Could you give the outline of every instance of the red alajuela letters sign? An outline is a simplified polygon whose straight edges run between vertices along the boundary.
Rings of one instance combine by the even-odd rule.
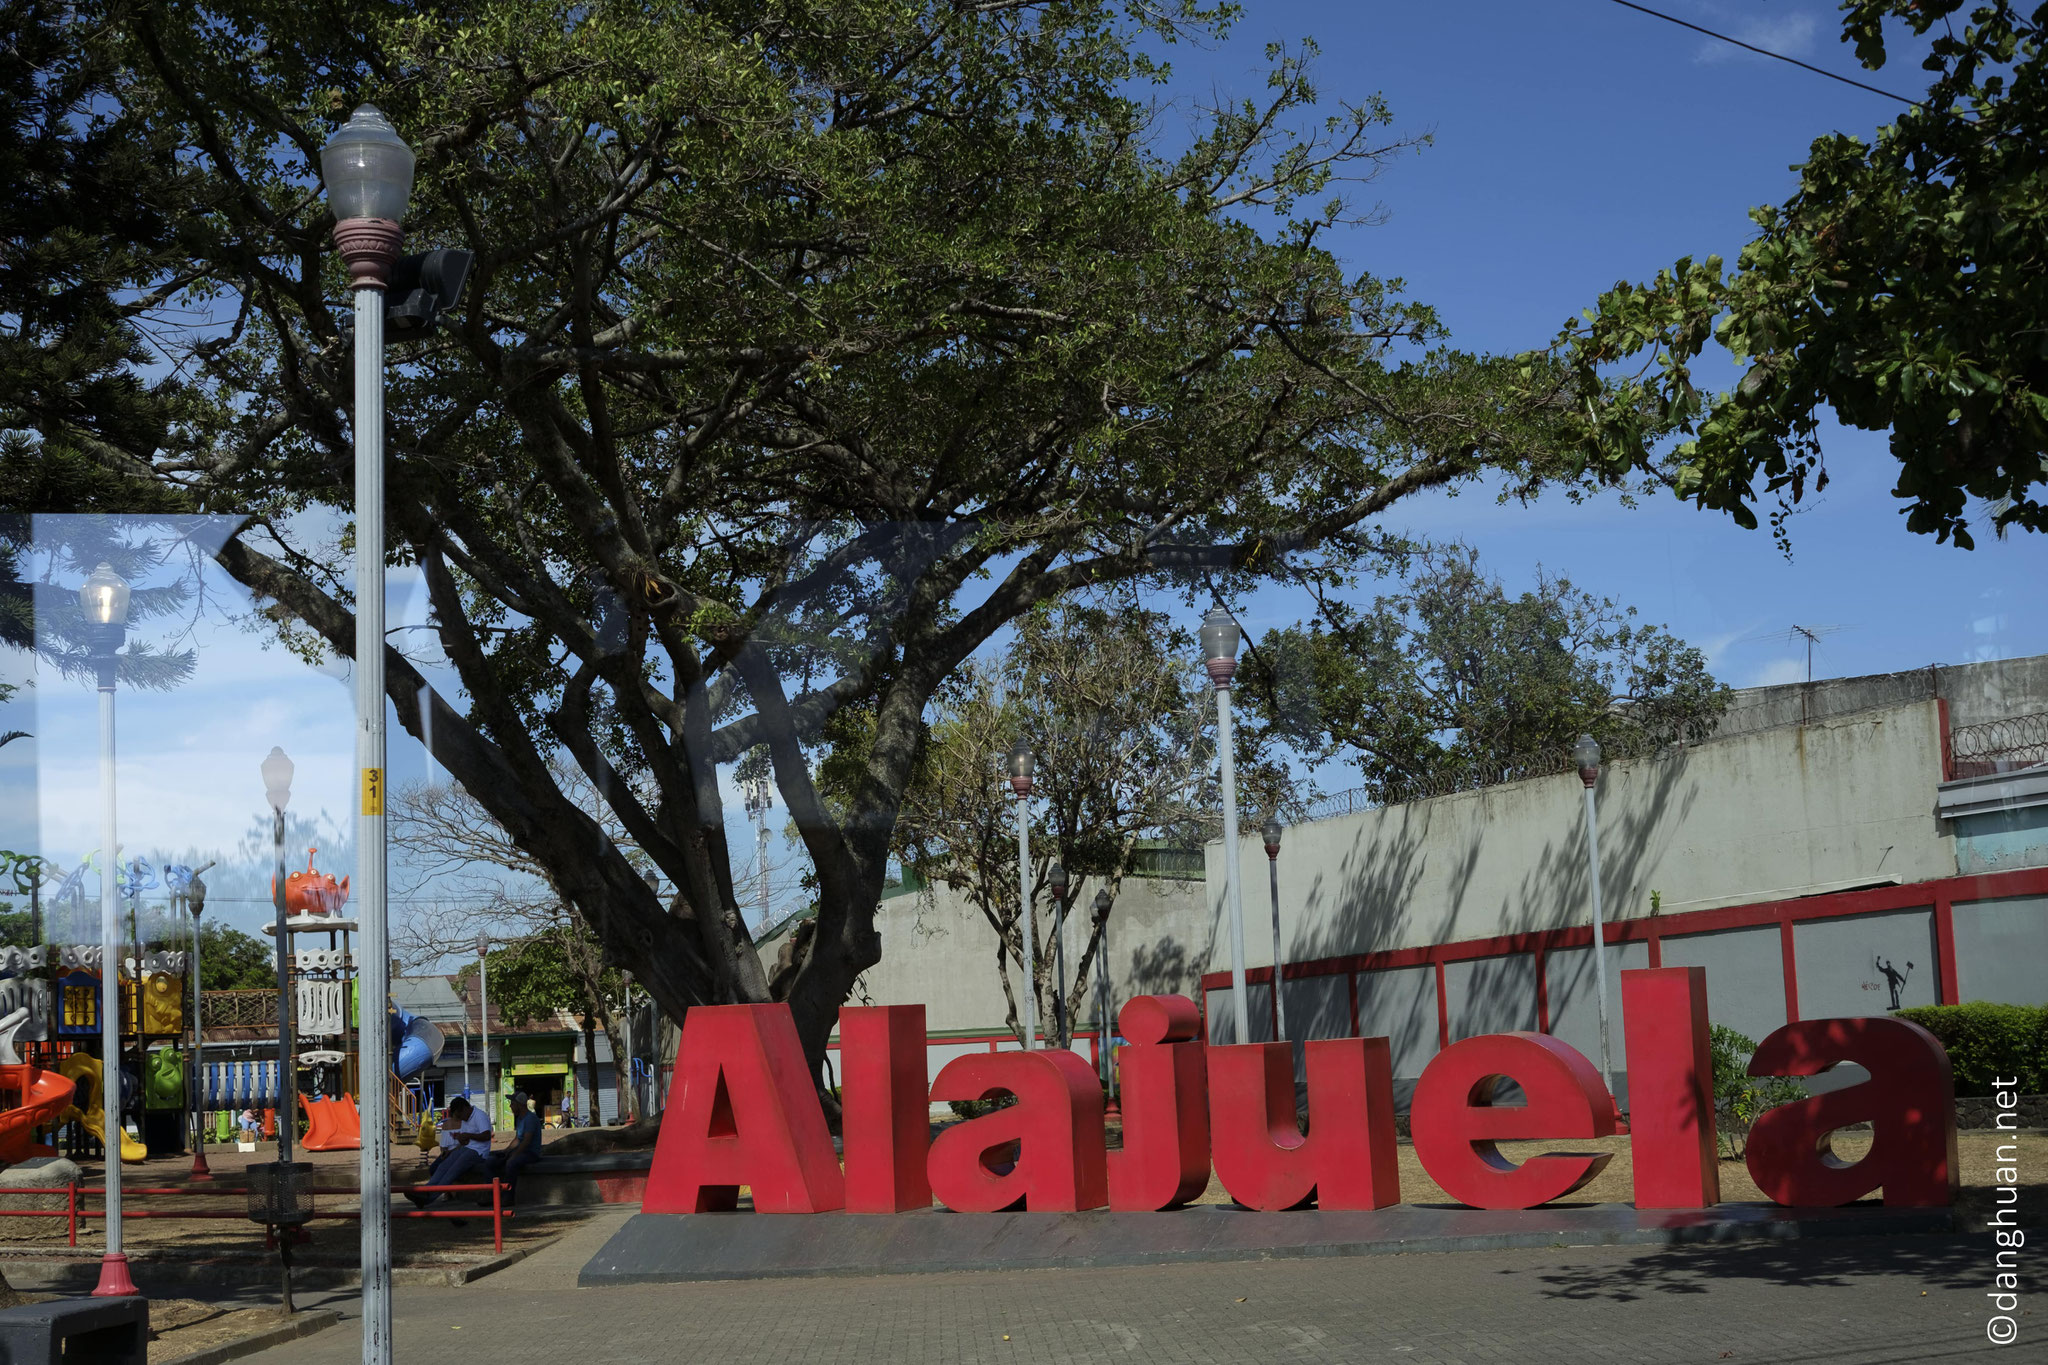
[[[1117,1017],[1126,1045],[1121,1051],[1123,1146],[1108,1154],[1109,1207],[1119,1211],[1153,1211],[1174,1207],[1200,1196],[1210,1176],[1210,1126],[1200,1016],[1192,1001],[1180,996],[1138,996],[1125,1004]]]
[[[927,1208],[932,1197],[957,1212],[1169,1209],[1198,1195],[1213,1169],[1232,1198],[1253,1209],[1382,1208],[1399,1200],[1389,1042],[1385,1038],[1313,1040],[1304,1044],[1310,1123],[1306,1136],[1296,1121],[1291,1047],[1285,1044],[1204,1045],[1196,1006],[1181,996],[1134,998],[1121,1011],[1124,1148],[1106,1151],[1102,1092],[1091,1066],[1068,1050],[1009,1051],[955,1058],[927,1088],[922,1006],[848,1008],[841,1012],[843,1176],[786,1005],[699,1007],[689,1012],[643,1208],[652,1214],[732,1210],[744,1184],[760,1213],[888,1213]],[[1759,1188],[1779,1203],[1811,1206],[1853,1202],[1880,1188],[1888,1205],[1950,1204],[1957,1190],[1952,1078],[1945,1052],[1927,1031],[1890,1017],[1800,1021],[1772,1033],[1755,1051],[1751,1073],[1810,1076],[1847,1062],[1868,1070],[1871,1081],[1768,1111],[1751,1130],[1747,1161]],[[1551,1152],[1514,1162],[1497,1145],[1515,1139],[1567,1143],[1616,1133],[1617,1109],[1595,1067],[1576,1050],[1548,1034],[1514,1033],[1462,1039],[1425,1066],[1410,1111],[1419,1161],[1453,1198],[1483,1209],[1529,1208],[1578,1190],[1612,1159],[1608,1153]],[[1635,1202],[1642,1208],[1707,1207],[1718,1201],[1705,973],[1696,967],[1622,972]],[[1014,1102],[926,1139],[928,1103],[1000,1097]],[[1875,1132],[1870,1154],[1850,1165],[1833,1158],[1827,1134],[1867,1119]],[[1524,1102],[1494,1102],[1512,1080]]]

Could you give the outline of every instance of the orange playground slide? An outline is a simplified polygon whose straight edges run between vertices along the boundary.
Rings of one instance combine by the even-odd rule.
[[[334,1099],[322,1097],[300,1097],[309,1118],[309,1129],[300,1145],[308,1151],[360,1150],[361,1142],[359,1113],[352,1097],[344,1095]]]
[[[25,1063],[0,1065],[0,1088],[18,1094],[22,1101],[19,1106],[0,1113],[0,1163],[14,1164],[36,1156],[55,1156],[55,1148],[34,1143],[34,1129],[56,1127],[59,1114],[72,1104],[76,1083],[64,1075]]]

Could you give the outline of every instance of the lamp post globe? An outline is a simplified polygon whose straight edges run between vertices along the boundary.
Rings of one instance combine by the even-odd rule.
[[[1261,831],[1264,847],[1270,859],[1277,859],[1285,826],[1276,816],[1267,819],[1262,826]]]
[[[1585,785],[1591,788],[1597,780],[1602,756],[1602,748],[1590,734],[1582,734],[1571,749],[1571,759]]]
[[[125,626],[131,597],[131,585],[116,572],[108,562],[102,561],[80,586],[79,594],[81,605],[91,623],[98,626]]]
[[[1035,758],[1027,742],[1020,738],[1007,753],[1007,766],[1010,784],[1013,791],[1020,798],[1029,796],[1032,790],[1035,765]]]
[[[295,765],[279,746],[274,746],[262,762],[261,771],[268,803],[274,811],[280,814],[285,810],[290,798],[291,784],[295,771]]]
[[[368,104],[360,106],[321,151],[321,167],[329,207],[336,220],[335,241],[350,272],[351,287],[384,287],[403,235],[401,227],[412,187],[416,157],[379,110]],[[379,300],[379,342],[380,351],[382,314]]]

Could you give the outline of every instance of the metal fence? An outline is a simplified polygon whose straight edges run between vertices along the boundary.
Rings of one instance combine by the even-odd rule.
[[[1956,728],[1951,733],[1953,776],[1960,777],[2014,770],[2048,763],[2048,713],[2038,713]]]
[[[246,1027],[255,1028],[274,1028],[278,1022],[278,992],[273,989],[219,990],[205,992],[202,998],[203,1027],[210,1028]]]
[[[1307,819],[1325,819],[1569,772],[1575,767],[1569,746],[1478,764],[1450,763],[1425,774],[1397,779],[1380,785],[1358,787],[1323,797],[1307,806]],[[1681,753],[1688,747],[1682,743],[1667,743],[1652,737],[1623,735],[1602,740],[1602,762]]]

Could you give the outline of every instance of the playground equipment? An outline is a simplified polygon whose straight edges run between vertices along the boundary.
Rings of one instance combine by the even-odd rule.
[[[54,1149],[34,1142],[35,1130],[56,1126],[58,1115],[71,1105],[76,1084],[63,1075],[22,1061],[14,1046],[15,1035],[32,1018],[28,1008],[16,1008],[0,1019],[0,1093],[12,1094],[19,1103],[0,1112],[0,1163],[12,1164],[37,1156],[55,1155]]]
[[[307,868],[302,872],[293,872],[286,877],[285,898],[287,913],[292,916],[332,916],[338,913],[349,897],[349,878],[345,876],[338,881],[330,874],[320,874],[314,869],[312,857],[318,848],[308,848]],[[275,877],[270,888],[272,896],[276,895]]]
[[[57,1069],[61,1075],[75,1083],[78,1092],[87,1096],[88,1105],[82,1111],[74,1102],[63,1109],[56,1118],[59,1123],[75,1121],[104,1146],[106,1140],[101,1085],[102,1067],[99,1059],[83,1053],[75,1053],[62,1059]],[[124,1129],[120,1131],[122,1160],[141,1161],[148,1155],[146,1146],[130,1137]]]
[[[394,1006],[386,1012],[392,1034],[395,1084],[391,1088],[390,1124],[395,1137],[401,1130],[412,1128],[411,1095],[406,1085],[440,1057],[446,1038],[437,1025]],[[302,1093],[301,1102],[308,1116],[309,1129],[301,1144],[308,1151],[359,1149],[361,1141],[361,1114],[354,1099],[346,1094],[333,1098]],[[300,1062],[325,1065],[341,1062],[344,1055],[336,1050],[301,1053]]]

